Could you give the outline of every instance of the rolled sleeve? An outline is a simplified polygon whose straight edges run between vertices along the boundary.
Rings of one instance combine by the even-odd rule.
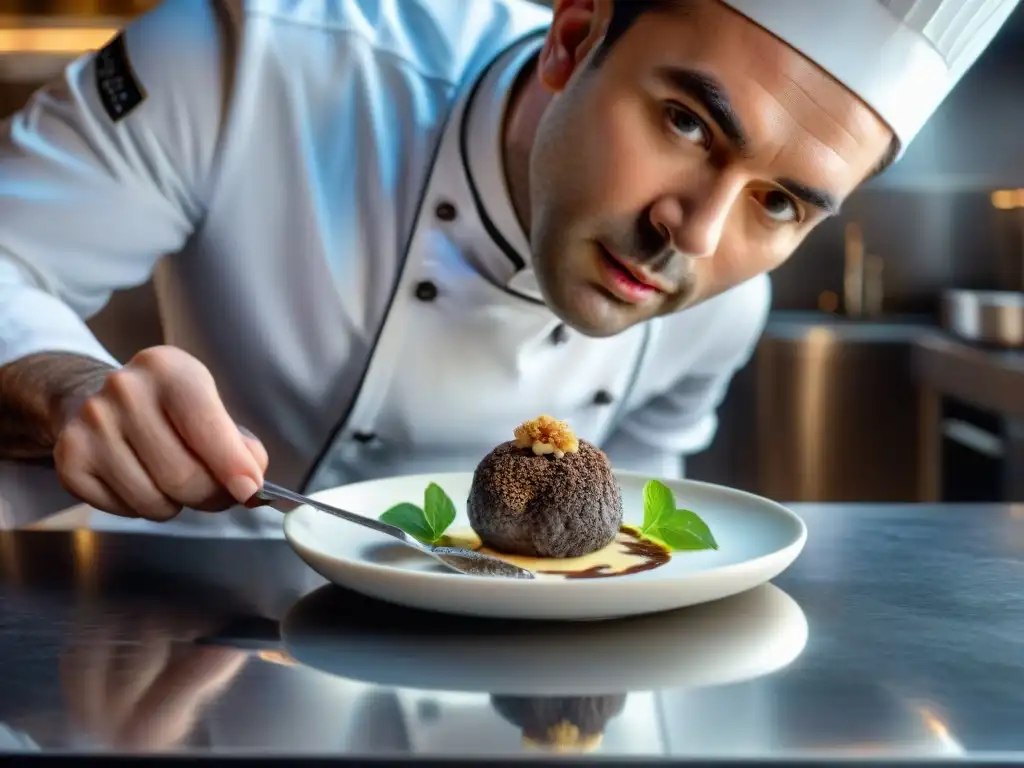
[[[114,76],[131,80],[142,100],[121,116],[104,95],[98,66],[110,67],[110,49],[85,55],[68,66],[62,75],[34,94],[25,106],[0,126],[0,366],[35,352],[62,351],[116,363],[89,330],[84,321],[104,307],[113,291],[145,284],[161,256],[180,250],[201,220],[220,130],[229,62],[224,54],[224,15],[206,0],[169,0],[131,24],[120,34],[124,55]]]

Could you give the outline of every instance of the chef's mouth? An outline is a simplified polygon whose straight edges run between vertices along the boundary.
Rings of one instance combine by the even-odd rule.
[[[663,294],[672,294],[676,288],[662,277],[639,266],[633,261],[621,256],[599,242],[599,247],[603,257],[613,265],[626,272],[631,279],[637,283],[637,287],[641,287],[651,291]]]

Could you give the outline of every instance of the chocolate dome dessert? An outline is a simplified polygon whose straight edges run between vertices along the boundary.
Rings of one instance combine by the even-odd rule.
[[[622,520],[621,493],[607,456],[598,448],[577,438],[567,424],[547,416],[542,416],[516,427],[514,440],[500,444],[481,461],[475,471],[467,504],[469,523],[486,547],[503,554],[554,558],[577,557],[596,551],[609,544],[618,533]]]

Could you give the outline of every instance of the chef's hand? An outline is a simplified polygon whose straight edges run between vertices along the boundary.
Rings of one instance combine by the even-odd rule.
[[[246,501],[261,487],[269,455],[258,441],[241,434],[219,397],[212,375],[200,361],[180,349],[164,346],[142,350],[125,367],[108,375],[101,388],[80,402],[66,405],[69,416],[61,428],[54,450],[55,467],[66,490],[91,506],[118,515],[166,522],[186,507],[215,512]]]

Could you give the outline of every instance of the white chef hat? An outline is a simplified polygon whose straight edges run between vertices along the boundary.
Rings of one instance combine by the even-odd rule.
[[[1020,0],[724,0],[722,1],[813,61],[872,107],[894,132],[903,150],[992,40]]]

